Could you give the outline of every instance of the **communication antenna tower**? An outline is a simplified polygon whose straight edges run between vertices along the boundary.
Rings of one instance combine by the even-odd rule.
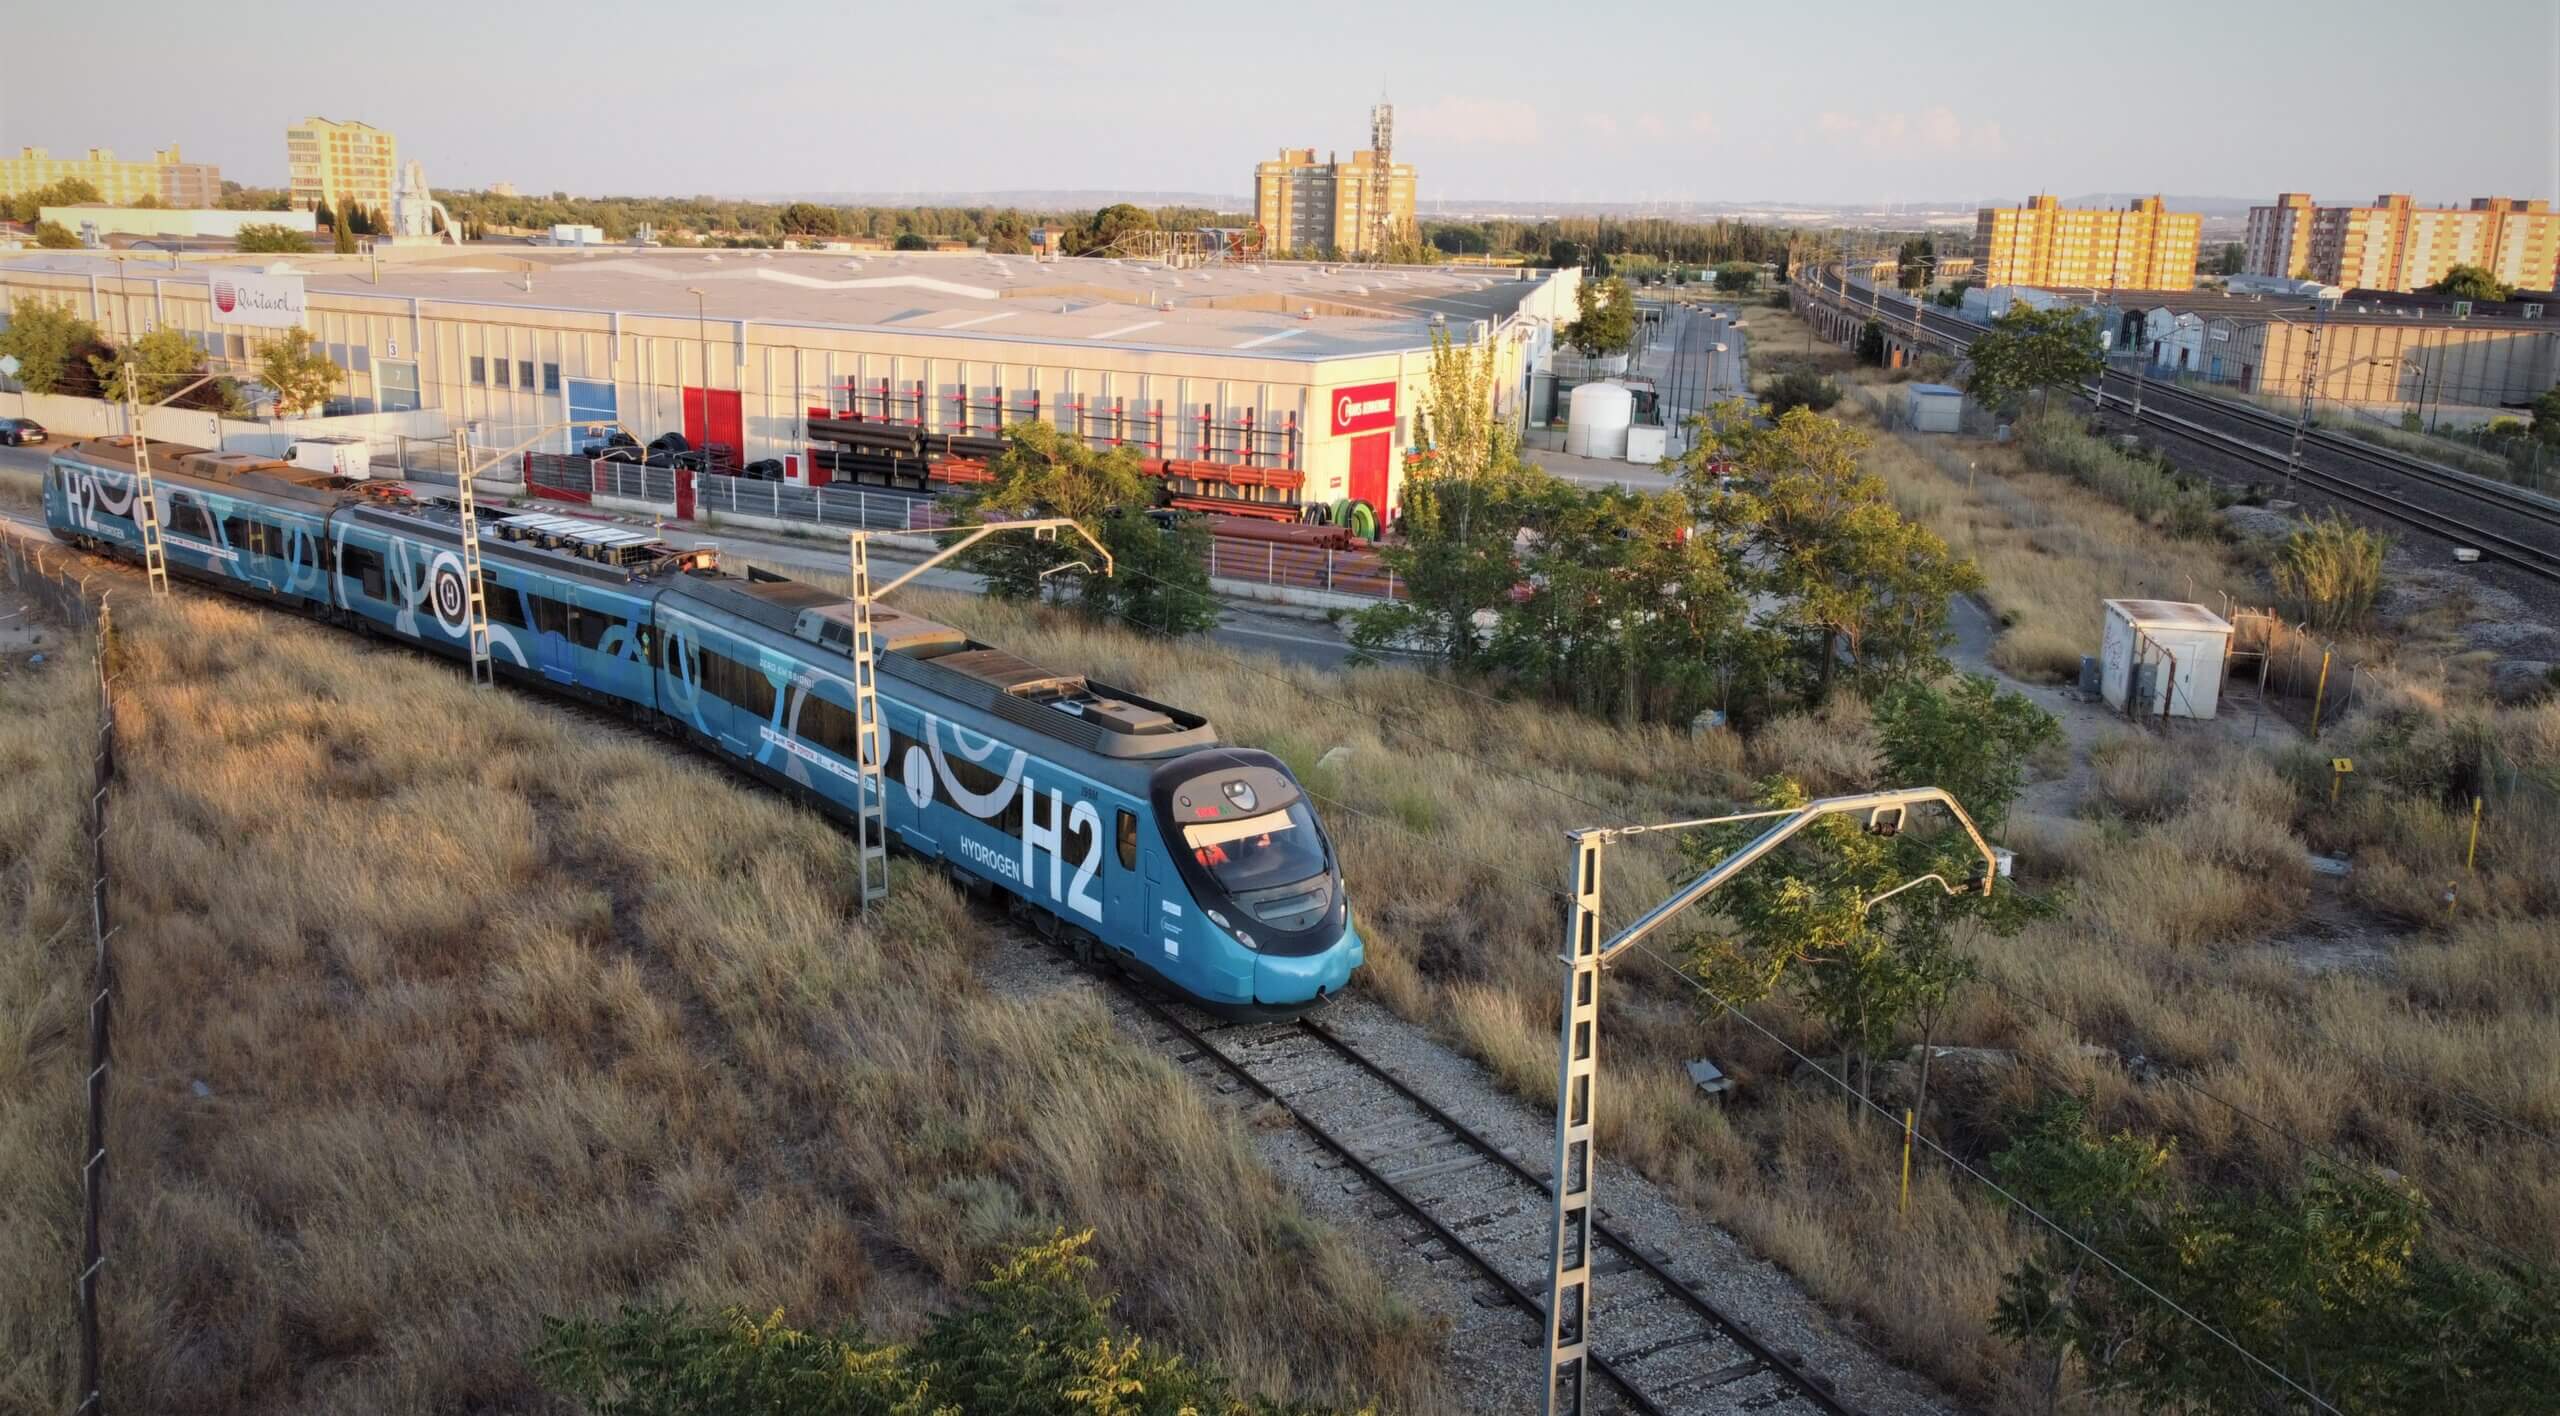
[[[1382,87],[1381,98],[1371,111],[1371,144],[1375,165],[1371,193],[1373,212],[1370,257],[1372,261],[1383,262],[1390,247],[1390,237],[1393,224],[1393,108]]]

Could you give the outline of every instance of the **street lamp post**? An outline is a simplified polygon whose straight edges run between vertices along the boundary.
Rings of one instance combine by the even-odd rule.
[[[707,447],[711,423],[709,397],[710,389],[710,365],[707,336],[707,316],[705,304],[705,291],[697,287],[688,287],[686,291],[697,298],[697,328],[702,380],[700,394],[702,438]],[[708,467],[707,458],[703,465]]]

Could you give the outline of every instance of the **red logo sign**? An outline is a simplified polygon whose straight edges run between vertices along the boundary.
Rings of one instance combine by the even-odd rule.
[[[1392,427],[1395,421],[1397,384],[1391,381],[1337,389],[1332,396],[1331,432],[1339,435]]]
[[[234,312],[237,306],[237,290],[229,279],[216,278],[212,285],[212,297],[217,308],[225,314]]]

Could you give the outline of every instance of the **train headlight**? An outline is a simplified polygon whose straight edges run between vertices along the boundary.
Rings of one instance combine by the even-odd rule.
[[[1220,911],[1212,909],[1205,912],[1208,919],[1220,929],[1228,932],[1244,947],[1258,952],[1258,946],[1248,932],[1234,927]]]

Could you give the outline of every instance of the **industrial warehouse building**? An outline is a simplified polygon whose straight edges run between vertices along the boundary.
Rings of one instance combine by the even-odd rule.
[[[341,369],[346,407],[357,411],[442,410],[448,422],[476,421],[482,446],[505,446],[553,425],[536,450],[573,452],[599,423],[731,445],[741,461],[781,459],[797,480],[814,476],[810,421],[856,417],[971,435],[1028,418],[1179,463],[1177,492],[1284,506],[1364,499],[1383,514],[1395,507],[1435,332],[1495,345],[1499,410],[1516,417],[1575,303],[1576,271],[1501,272],[1274,263],[1193,265],[958,254],[446,248],[372,263],[357,257],[232,258],[232,267],[302,275],[305,326]],[[119,262],[102,254],[51,252],[0,262],[0,311],[32,299],[68,300],[113,337],[158,326],[180,328],[218,359],[245,360],[272,330],[232,324],[212,307],[217,263]]]

